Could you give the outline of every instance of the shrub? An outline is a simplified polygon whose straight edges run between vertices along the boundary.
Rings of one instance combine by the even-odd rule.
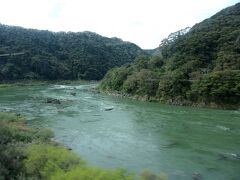
[[[116,68],[109,71],[104,78],[101,83],[100,88],[100,89],[105,90],[111,90],[120,91],[125,80],[129,74],[130,73],[128,68],[124,67],[120,67],[122,68]]]
[[[51,180],[63,180],[67,179],[72,180],[95,180],[132,180],[134,179],[134,175],[132,174],[130,174],[125,170],[120,169],[116,170],[106,170],[99,168],[86,166],[86,167],[77,166],[77,167],[72,169],[69,171],[65,173],[59,171],[54,175],[51,178]]]
[[[198,97],[198,99],[193,99],[196,101],[216,102],[217,103],[226,103],[235,104],[240,102],[240,71],[238,70],[230,70],[228,71],[220,71],[208,74],[204,76],[198,80],[193,83],[191,90],[191,97]]]
[[[158,86],[158,82],[159,82],[157,74],[151,71],[146,69],[142,69],[141,71],[137,72],[136,72],[130,76],[128,78],[124,83],[123,86],[123,91],[130,94],[144,95],[151,96],[155,96]]]
[[[58,171],[62,171],[64,172],[77,165],[80,166],[84,166],[85,162],[79,158],[76,154],[72,153],[69,152],[66,148],[59,146],[55,146],[47,144],[34,144],[36,145],[32,145],[27,148],[27,158],[24,162],[25,167],[27,175],[28,177],[44,178],[44,179],[48,178],[53,174]]]
[[[143,180],[166,180],[167,179],[165,175],[163,174],[158,175],[149,170],[144,170],[141,172],[140,179]]]

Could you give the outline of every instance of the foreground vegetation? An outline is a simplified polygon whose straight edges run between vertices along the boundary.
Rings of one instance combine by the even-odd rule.
[[[208,19],[207,19],[191,28],[189,32],[185,33],[181,31],[171,34],[168,38],[163,40],[158,50],[158,55],[153,57],[145,56],[139,56],[132,64],[110,70],[104,78],[100,86],[100,90],[105,92],[118,93],[141,99],[150,100],[154,100],[166,103],[181,105],[196,105],[227,108],[240,108],[240,2],[234,6],[225,9]]]
[[[58,143],[51,140],[53,134],[51,130],[47,129],[35,129],[27,127],[24,119],[21,115],[12,113],[0,113],[0,179],[43,179],[62,180],[66,179],[93,180],[131,180],[135,179],[150,180],[161,180],[165,179],[164,176],[159,176],[154,174],[149,171],[143,171],[139,177],[130,172],[124,169],[118,169],[112,170],[89,166],[88,164],[77,155]]]

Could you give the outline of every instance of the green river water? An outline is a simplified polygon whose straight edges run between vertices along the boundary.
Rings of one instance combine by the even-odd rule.
[[[74,85],[51,84],[17,87],[12,87],[0,89],[0,111],[8,111],[21,113],[26,116],[29,124],[34,127],[45,127],[53,129],[55,135],[55,139],[71,148],[90,164],[107,168],[124,167],[137,173],[144,169],[149,169],[155,172],[164,172],[170,180],[191,180],[196,173],[201,179],[220,180],[240,180],[240,111],[220,110],[162,105],[157,103],[142,102],[99,94],[90,91],[96,84],[84,83],[86,84]],[[46,103],[47,98],[59,98],[62,103],[58,104]],[[70,92],[75,92],[77,96],[72,96]],[[107,112],[106,108],[114,108]]]

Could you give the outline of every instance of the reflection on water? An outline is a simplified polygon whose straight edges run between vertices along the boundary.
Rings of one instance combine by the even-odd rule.
[[[240,111],[231,111],[193,108],[162,105],[154,103],[141,102],[93,93],[90,89],[96,84],[68,85],[58,85],[50,85],[26,87],[14,87],[0,90],[0,111],[12,111],[21,113],[27,116],[29,124],[36,127],[49,127],[53,129],[57,140],[65,144],[78,153],[91,164],[98,165],[105,167],[126,167],[138,173],[141,169],[147,168],[157,172],[164,172],[168,175],[169,179],[192,179],[192,175],[199,173],[202,179],[240,179],[240,175],[239,171],[240,167]],[[60,100],[61,104],[47,103],[47,98],[55,98]]]

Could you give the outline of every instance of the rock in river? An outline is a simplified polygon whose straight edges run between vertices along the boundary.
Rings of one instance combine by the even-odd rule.
[[[114,109],[114,107],[105,107],[104,110],[106,111],[110,111]]]
[[[59,99],[51,98],[47,98],[47,99],[46,103],[59,104],[61,104],[61,101]]]
[[[71,92],[70,95],[75,96],[76,96],[76,93],[75,92]]]

